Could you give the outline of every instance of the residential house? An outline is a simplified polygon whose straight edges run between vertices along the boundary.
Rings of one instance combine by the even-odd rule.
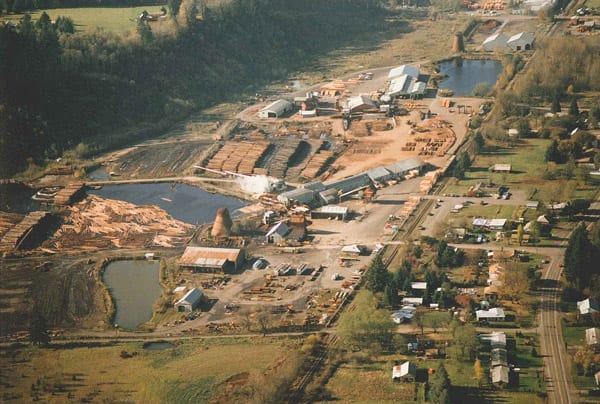
[[[579,311],[580,315],[589,315],[595,312],[596,312],[600,311],[600,306],[597,301],[587,298],[587,299],[580,301],[577,302],[577,307]]]
[[[600,329],[598,328],[589,328],[585,330],[585,334],[586,344],[589,345],[597,346],[599,343],[600,333]]]
[[[503,308],[493,308],[488,310],[476,310],[476,316],[478,322],[483,320],[490,321],[505,321],[505,314]]]
[[[506,366],[497,366],[491,369],[490,374],[494,387],[501,389],[507,386],[509,382],[509,368]]]
[[[414,382],[416,377],[416,366],[413,362],[406,361],[401,365],[397,365],[393,367],[392,372],[392,378],[394,381],[409,382]]]

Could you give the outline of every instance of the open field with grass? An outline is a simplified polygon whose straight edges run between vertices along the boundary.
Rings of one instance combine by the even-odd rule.
[[[598,191],[598,187],[584,184],[576,179],[568,180],[547,180],[542,177],[550,169],[561,169],[563,166],[545,162],[545,153],[551,141],[547,139],[522,139],[515,142],[514,146],[494,143],[488,139],[483,149],[475,158],[470,168],[465,174],[465,179],[448,184],[442,192],[462,194],[471,186],[481,182],[492,182],[499,185],[505,185],[512,189],[526,190],[528,198],[546,201],[571,198],[579,198],[592,199]],[[488,169],[496,163],[512,164],[512,173],[493,173]]]
[[[45,11],[53,21],[60,16],[69,17],[74,21],[77,31],[91,30],[98,28],[117,33],[122,33],[135,30],[138,16],[145,10],[151,13],[160,13],[161,6],[143,6],[141,7],[130,7],[124,8],[114,7],[92,8],[65,8],[42,10],[37,10],[30,13],[33,20],[38,20],[41,14]],[[24,14],[12,14],[1,17],[4,20],[20,20]]]
[[[234,378],[237,386],[242,386],[281,364],[296,346],[296,341],[257,338],[252,340],[244,339],[218,339],[182,342],[172,349],[160,350],[144,350],[141,343],[118,344],[107,346],[86,346],[71,348],[64,347],[40,349],[26,347],[13,350],[5,349],[1,352],[3,357],[0,366],[3,389],[2,402],[26,402],[38,397],[43,403],[91,400],[95,402],[130,402],[161,403],[206,402],[217,394],[222,395]]]

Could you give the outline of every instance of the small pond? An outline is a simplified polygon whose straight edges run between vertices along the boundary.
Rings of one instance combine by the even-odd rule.
[[[493,88],[500,74],[503,70],[502,64],[495,60],[473,59],[466,59],[456,58],[449,61],[445,61],[440,64],[440,72],[448,76],[448,78],[442,81],[438,86],[441,88],[452,90],[456,96],[471,96],[475,88],[478,83],[486,83],[490,89]]]
[[[150,342],[146,343],[143,345],[143,349],[148,350],[163,350],[176,348],[176,345],[166,341],[158,341],[154,342]]]
[[[124,329],[137,329],[138,325],[152,319],[153,305],[160,296],[162,290],[159,281],[159,261],[137,260],[120,260],[109,263],[104,270],[102,278],[110,293],[116,309],[114,323]]]
[[[221,207],[227,207],[233,217],[237,209],[247,205],[246,202],[237,198],[209,192],[192,186],[176,183],[154,183],[152,184],[141,184],[107,185],[98,190],[91,190],[87,192],[108,199],[122,200],[139,205],[157,205],[166,211],[174,218],[190,224],[205,223],[214,221],[217,210]]]

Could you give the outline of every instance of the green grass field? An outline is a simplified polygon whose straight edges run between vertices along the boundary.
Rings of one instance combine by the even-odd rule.
[[[443,189],[443,193],[451,193],[464,194],[470,186],[483,182],[490,182],[505,185],[512,189],[526,190],[528,198],[537,199],[544,201],[548,201],[558,196],[559,199],[575,198],[592,199],[598,191],[597,187],[580,183],[576,180],[543,180],[544,173],[550,168],[562,168],[553,164],[549,165],[545,160],[546,150],[551,141],[547,139],[522,139],[512,147],[492,143],[488,140],[482,152],[476,156],[471,167],[465,174],[465,179],[451,182]],[[490,173],[489,168],[497,163],[512,164],[512,173]]]
[[[117,33],[123,33],[129,31],[135,30],[138,16],[145,10],[151,13],[156,13],[160,12],[160,6],[145,6],[141,7],[117,8],[66,8],[42,10],[37,10],[31,14],[33,20],[37,20],[44,10],[54,21],[58,16],[70,17],[74,22],[78,31],[98,28]],[[24,16],[21,14],[12,14],[1,17],[4,20],[19,20]]]
[[[112,346],[47,349],[22,348],[13,358],[3,360],[0,365],[4,391],[0,401],[12,397],[21,402],[29,402],[37,396],[41,402],[83,402],[88,399],[97,402],[131,402],[160,403],[207,402],[217,394],[222,394],[231,380],[236,380],[236,385],[242,386],[279,365],[295,346],[295,341],[256,338],[251,341],[242,339],[223,339],[181,342],[176,348],[159,351],[144,350],[141,343],[120,344]],[[121,357],[124,350],[133,356],[127,358]]]

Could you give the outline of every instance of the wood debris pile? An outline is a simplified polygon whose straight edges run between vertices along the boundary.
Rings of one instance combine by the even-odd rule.
[[[64,223],[44,247],[58,250],[69,249],[94,249],[116,247],[123,247],[127,248],[161,246],[170,247],[182,245],[192,233],[193,226],[174,219],[158,206],[139,206],[123,201],[105,199],[91,194],[88,198],[72,207],[70,215],[66,218]]]

